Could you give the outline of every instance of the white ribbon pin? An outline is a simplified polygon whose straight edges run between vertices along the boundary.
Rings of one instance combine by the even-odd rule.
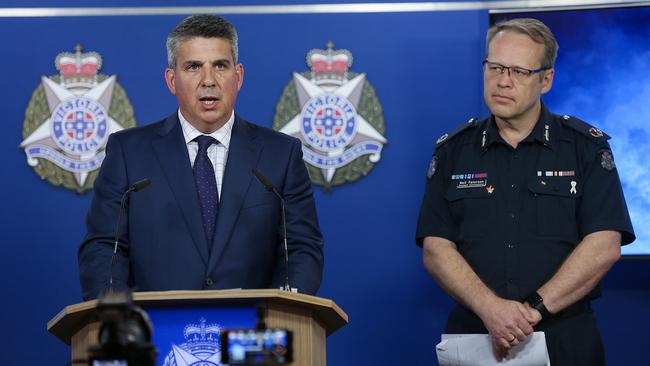
[[[570,182],[571,186],[570,193],[575,194],[577,194],[576,185],[577,187],[577,183],[576,181],[572,181]]]

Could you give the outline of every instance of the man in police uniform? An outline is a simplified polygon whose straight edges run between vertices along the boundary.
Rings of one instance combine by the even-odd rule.
[[[496,360],[500,360],[535,330],[545,332],[552,365],[598,365],[604,363],[603,346],[589,302],[599,296],[598,282],[620,256],[620,246],[635,239],[607,136],[601,131],[573,117],[553,115],[541,101],[541,95],[551,89],[554,73],[553,67],[558,46],[550,30],[541,22],[531,19],[515,19],[492,26],[487,35],[487,57],[484,63],[484,97],[492,115],[483,121],[471,120],[439,139],[430,166],[416,234],[417,242],[423,249],[423,261],[426,268],[440,284],[459,304],[450,314],[445,333],[491,333]]]

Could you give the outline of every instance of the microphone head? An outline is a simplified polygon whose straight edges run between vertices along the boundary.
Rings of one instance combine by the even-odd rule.
[[[269,192],[273,191],[274,187],[273,183],[261,173],[258,169],[254,168],[252,170],[253,175],[257,178],[257,179],[265,188]]]
[[[131,186],[131,190],[134,192],[137,192],[147,187],[151,184],[151,181],[148,179],[146,178],[139,181],[138,181]]]

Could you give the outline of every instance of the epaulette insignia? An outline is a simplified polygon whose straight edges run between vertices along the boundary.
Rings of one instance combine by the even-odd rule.
[[[436,171],[437,165],[437,156],[435,155],[433,155],[431,160],[429,166],[427,173],[427,178],[430,179],[432,178]]]
[[[443,145],[443,144],[462,132],[468,128],[476,126],[478,121],[476,118],[472,118],[467,121],[459,126],[453,131],[450,133],[446,133],[439,137],[436,143],[436,149]]]
[[[577,118],[568,115],[564,115],[562,118],[565,125],[575,130],[588,137],[592,141],[597,143],[609,140],[610,136],[605,133],[601,130]]]
[[[594,137],[598,138],[603,137],[603,132],[600,130],[594,127],[593,127],[589,129],[589,133]]]

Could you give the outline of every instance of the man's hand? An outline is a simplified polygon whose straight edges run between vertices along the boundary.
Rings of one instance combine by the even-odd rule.
[[[529,320],[530,324],[534,327],[535,326],[542,320],[542,316],[540,312],[536,309],[531,307],[526,301],[523,305],[528,311],[531,317]]]
[[[508,356],[510,349],[526,339],[533,331],[532,325],[539,321],[529,307],[527,308],[524,304],[514,301],[494,297],[483,306],[478,314],[491,335],[495,357],[499,361]]]

